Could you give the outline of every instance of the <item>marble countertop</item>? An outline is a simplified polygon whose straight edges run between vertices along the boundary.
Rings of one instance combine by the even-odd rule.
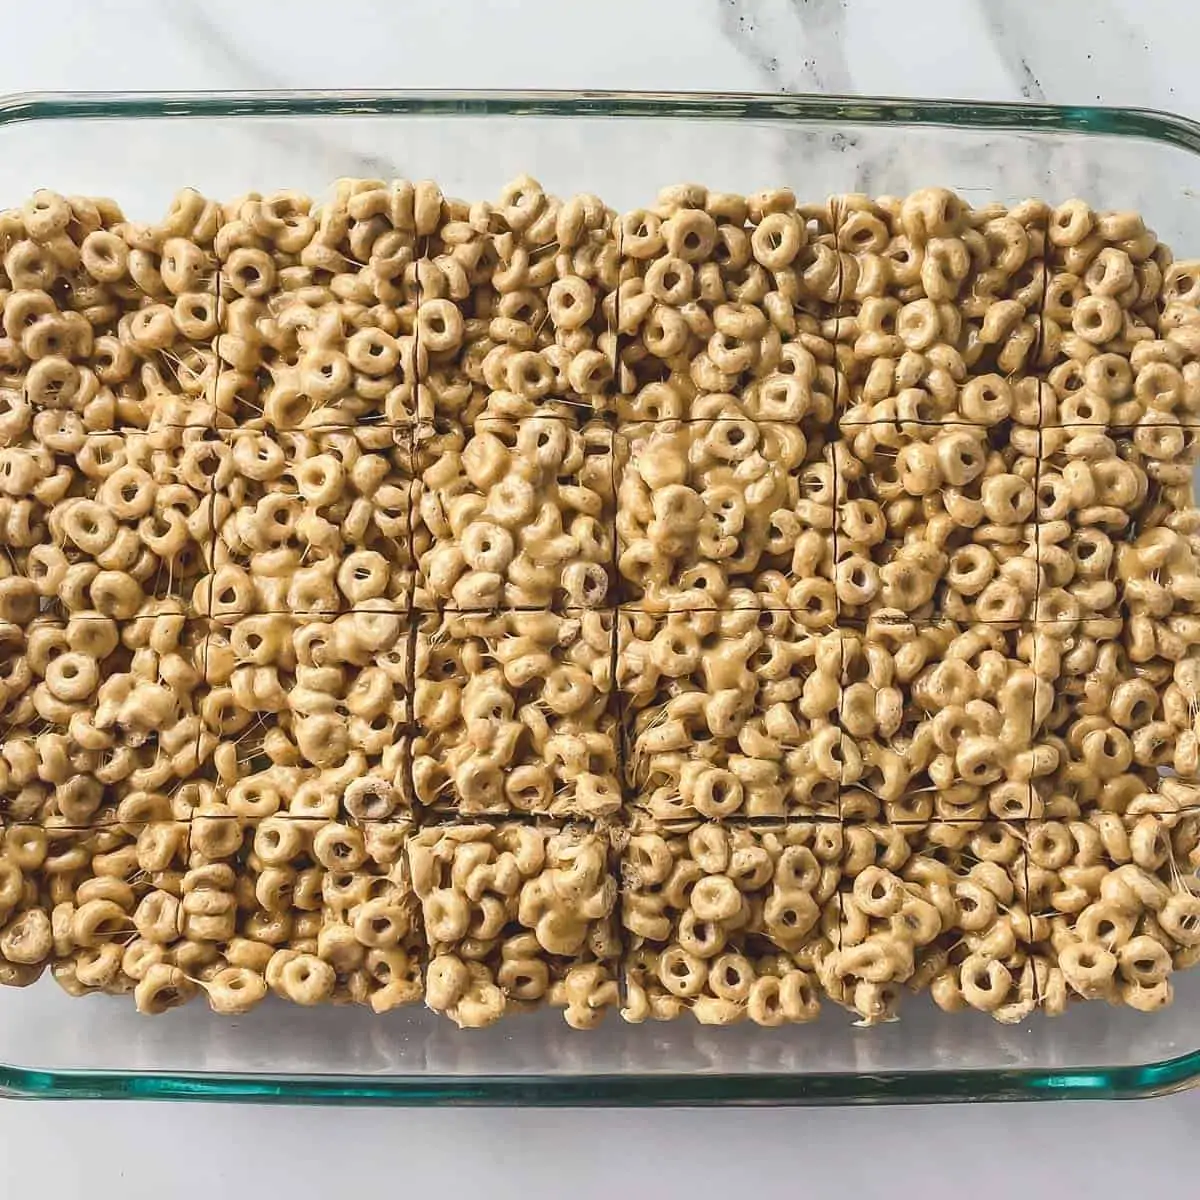
[[[64,37],[64,10],[22,9],[19,34],[5,63],[2,91],[132,88],[140,90],[319,88],[515,88],[794,91],[1142,106],[1200,115],[1200,81],[1192,61],[1191,33],[1200,17],[1177,0],[913,0],[901,5],[882,0],[655,0],[610,0],[601,7],[572,0],[460,0],[455,4],[354,3],[343,10],[320,0],[249,4],[243,0],[109,0],[68,5],[70,38]]]
[[[2,91],[336,88],[516,88],[789,91],[1139,106],[1200,117],[1200,78],[1193,59],[1200,9],[1177,0],[736,0],[457,0],[447,3],[209,0],[68,0],[60,5],[7,4]],[[970,1193],[974,1200],[1027,1200],[1043,1196],[1115,1196],[1139,1187],[1181,1188],[1192,1176],[1191,1140],[1200,1112],[1200,1092],[1135,1105],[1081,1104],[856,1110],[595,1111],[282,1109],[137,1103],[4,1105],[0,1120],[0,1174],[10,1195],[196,1198],[230,1191],[300,1197],[365,1186],[430,1195],[534,1196],[547,1187],[580,1200],[604,1196],[795,1195],[798,1190],[876,1196],[915,1185],[930,1200]]]

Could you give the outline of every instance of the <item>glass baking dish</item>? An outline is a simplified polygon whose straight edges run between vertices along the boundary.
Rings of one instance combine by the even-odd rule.
[[[0,204],[18,203],[37,188],[117,197],[131,218],[150,219],[186,184],[223,199],[254,189],[292,187],[322,195],[338,176],[435,178],[449,196],[492,197],[509,178],[526,171],[555,193],[596,192],[615,208],[635,207],[664,185],[690,179],[736,193],[785,184],[806,200],[848,191],[900,194],[934,183],[953,188],[973,203],[1080,195],[1097,206],[1136,209],[1180,257],[1200,253],[1200,124],[1170,115],[1119,109],[756,95],[438,92],[31,96],[0,99]],[[614,1017],[590,1035],[573,1032],[551,1011],[511,1018],[487,1030],[465,1033],[427,1010],[302,1009],[269,1001],[245,1018],[220,1018],[196,1003],[150,1021],[120,999],[71,1000],[46,978],[30,989],[0,991],[0,1092],[13,1096],[75,1098],[215,1098],[261,1102],[618,1104],[831,1103],[1143,1096],[1184,1088],[1200,1080],[1200,974],[1179,976],[1174,1006],[1151,1017],[1097,1003],[1076,1005],[1063,1017],[1007,1027],[976,1013],[947,1017],[923,997],[908,1002],[902,1022],[863,1029],[830,1005],[815,1025],[779,1030],[704,1027],[690,1020],[631,1027]]]

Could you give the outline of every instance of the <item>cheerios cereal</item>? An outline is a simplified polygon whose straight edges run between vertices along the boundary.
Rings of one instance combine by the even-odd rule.
[[[866,1026],[895,1019],[908,991],[1011,1023],[1094,998],[1151,1013],[1172,1001],[1174,972],[1200,962],[1200,521],[1192,486],[1200,445],[1200,260],[1177,261],[1137,213],[1096,210],[1082,199],[974,206],[947,189],[808,201],[781,187],[743,196],[683,183],[624,213],[591,194],[557,197],[522,175],[491,201],[452,199],[431,181],[340,179],[324,202],[291,190],[218,201],[185,189],[157,223],[129,221],[114,201],[40,191],[0,218],[0,983],[25,987],[46,973],[72,995],[118,994],[149,1015],[201,998],[228,1017],[270,1002],[427,1007],[468,1029],[546,1005],[582,1031],[604,1020],[800,1025],[832,1005]]]

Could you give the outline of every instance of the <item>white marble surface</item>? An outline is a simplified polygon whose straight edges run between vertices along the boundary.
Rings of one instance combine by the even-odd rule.
[[[39,7],[7,0],[9,30],[20,30],[5,57],[3,91],[114,87],[153,89],[524,87],[803,91],[1134,105],[1200,112],[1200,85],[1191,59],[1197,15],[1177,0],[837,0],[614,0],[601,5],[565,0],[461,0],[457,2],[331,4],[324,0],[247,3],[243,0],[89,0]]]
[[[1136,105],[1200,116],[1200,77],[1193,65],[1200,10],[1179,0],[737,0],[452,0],[446,3],[213,0],[64,0],[54,5],[0,0],[5,52],[0,90],[347,88],[593,88],[802,91]],[[144,1104],[2,1105],[0,1113],[0,1195],[195,1198],[221,1192],[300,1197],[368,1187],[423,1196],[568,1194],[578,1200],[606,1196],[859,1194],[872,1197],[915,1186],[930,1200],[967,1194],[978,1200],[1055,1196],[1118,1196],[1136,1187],[1184,1190],[1192,1181],[1190,1138],[1200,1114],[1200,1093],[1129,1106],[1096,1104],[819,1111],[416,1111],[289,1109]]]

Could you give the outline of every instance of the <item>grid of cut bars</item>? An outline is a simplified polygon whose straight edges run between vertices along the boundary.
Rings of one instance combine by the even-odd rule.
[[[691,1011],[701,1020],[809,1020],[823,992],[870,1021],[890,1016],[896,992],[871,937],[906,921],[918,952],[905,981],[944,979],[954,937],[891,880],[946,888],[981,936],[1000,909],[1016,942],[1003,987],[975,960],[965,1002],[1016,1019],[1058,995],[1039,950],[1051,935],[1038,901],[1056,888],[1059,829],[1094,813],[1110,868],[1191,869],[1196,768],[1188,707],[1197,691],[1185,529],[1170,524],[1192,470],[1192,425],[1138,400],[1194,384],[1188,365],[1144,355],[1127,374],[1109,349],[1197,303],[1184,277],[1164,312],[1145,234],[1102,215],[1080,275],[1074,231],[1035,202],[978,214],[957,249],[929,223],[922,254],[897,205],[848,197],[799,208],[783,193],[617,216],[582,197],[568,218],[525,182],[488,214],[398,185],[347,190],[340,225],[286,195],[172,210],[178,227],[114,293],[112,321],[86,316],[107,298],[45,285],[97,332],[87,355],[38,338],[49,312],[30,309],[20,411],[5,434],[3,545],[4,818],[13,860],[51,880],[37,904],[14,900],[8,925],[60,903],[106,903],[68,971],[80,989],[136,988],[111,939],[187,943],[184,960],[148,977],[173,997],[210,968],[268,972],[261,945],[294,950],[300,966],[266,984],[295,998],[360,1000],[381,1010],[420,997],[465,1025],[550,1000],[582,1028],[619,1003],[631,1021]],[[113,855],[121,887],[69,890]],[[94,355],[97,398],[61,405]],[[1116,278],[1111,246],[1143,263],[1135,279]]]

